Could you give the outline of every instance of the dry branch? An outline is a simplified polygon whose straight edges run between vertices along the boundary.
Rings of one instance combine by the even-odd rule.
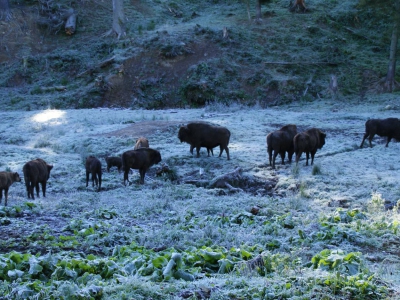
[[[83,76],[87,74],[87,73],[91,73],[97,70],[98,69],[103,68],[115,62],[115,56],[112,57],[101,62],[96,65],[96,66],[84,71],[77,75],[78,78]]]
[[[321,65],[338,66],[339,64],[340,63],[329,62],[264,62],[264,64],[269,64],[286,65],[318,65],[323,64]]]

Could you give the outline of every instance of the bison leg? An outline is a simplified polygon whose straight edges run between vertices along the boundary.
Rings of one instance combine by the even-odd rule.
[[[292,161],[293,153],[295,152],[291,151],[289,152],[288,150],[288,155],[289,163],[293,162]]]
[[[101,189],[102,178],[102,174],[100,172],[98,175],[99,184],[98,191],[102,190]]]
[[[230,160],[229,150],[227,146],[224,148],[227,154],[227,159]],[[219,156],[221,156],[223,149],[222,151],[222,146],[219,147],[221,147],[221,151]]]
[[[46,181],[45,181],[41,183],[42,188],[42,192],[44,198],[45,197],[46,191]]]
[[[190,153],[193,154],[194,145],[191,145],[190,148]]]
[[[296,163],[297,165],[301,156],[302,152],[301,153],[300,151],[296,153]]]
[[[0,205],[2,201],[2,196],[3,192],[1,188],[0,191]]]
[[[388,145],[392,138],[392,136],[388,136],[386,146],[384,147],[388,147]]]
[[[89,177],[89,173],[90,172],[86,171],[86,187],[88,187]]]
[[[40,197],[39,190],[40,192],[39,188],[40,190],[39,185],[39,181],[38,184],[37,182],[35,186],[36,192],[36,194],[38,198]],[[33,194],[33,190],[32,188],[32,192]]]
[[[272,166],[272,148],[269,148],[268,146],[267,150],[269,159],[269,165]]]
[[[129,184],[130,182],[128,178],[129,170],[130,170],[127,166],[124,171],[124,184],[126,187],[126,182],[127,180]]]
[[[372,143],[371,143],[373,138],[375,134],[370,134],[369,137],[369,141],[370,147],[372,147]]]
[[[285,153],[285,151],[283,151],[279,153],[281,158],[282,164],[283,165],[284,165]]]
[[[144,184],[144,180],[146,171],[146,169],[139,169],[140,177],[140,184]]]
[[[276,151],[274,151],[272,161],[272,168],[275,169],[275,166],[276,158],[278,154],[278,152]]]
[[[197,157],[200,157],[200,154],[199,154],[201,146],[200,148],[200,146],[196,146]]]
[[[306,155],[306,166],[308,166],[309,157],[309,153],[307,150]]]
[[[311,165],[313,165],[314,157],[316,152],[312,151],[314,152],[311,152]]]
[[[4,189],[5,199],[5,206],[7,206],[8,196],[8,188],[6,188]],[[1,190],[0,199],[0,203],[1,201],[1,196],[2,192]]]

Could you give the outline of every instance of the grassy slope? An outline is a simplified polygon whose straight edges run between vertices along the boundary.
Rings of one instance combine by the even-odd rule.
[[[37,17],[36,6],[28,6],[15,11],[13,22],[1,24],[2,30],[8,33],[3,40],[8,50],[2,58],[1,87],[1,99],[4,109],[24,109],[72,107],[115,106],[157,108],[176,106],[196,106],[206,101],[259,103],[264,107],[271,104],[302,100],[312,100],[330,96],[327,90],[331,73],[338,76],[341,97],[352,95],[358,97],[361,91],[373,86],[372,81],[382,77],[386,70],[389,40],[388,25],[368,11],[357,11],[352,2],[316,1],[310,4],[310,12],[303,14],[293,14],[288,11],[286,1],[273,1],[263,6],[263,19],[261,23],[248,21],[244,3],[225,1],[207,2],[201,5],[194,1],[175,2],[163,1],[132,1],[125,4],[127,23],[127,37],[121,40],[101,36],[110,28],[111,6],[107,3],[92,1],[72,4],[79,14],[77,34],[71,37],[37,28],[35,22]],[[96,68],[100,61],[115,57],[115,63],[105,68]],[[49,87],[66,86],[64,91],[44,90],[40,87]],[[222,30],[226,26],[229,34],[227,39],[222,39]],[[20,25],[22,21],[31,32],[29,36]],[[362,75],[365,70],[369,70],[371,76],[363,80]],[[76,76],[88,70],[94,70],[82,76]]]

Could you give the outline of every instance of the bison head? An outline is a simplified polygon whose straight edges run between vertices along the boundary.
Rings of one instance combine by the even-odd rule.
[[[21,182],[21,179],[18,173],[16,172],[14,173],[13,174],[13,178],[15,182]]]
[[[184,126],[180,127],[178,134],[178,137],[181,143],[184,142],[188,142],[188,138],[190,134],[190,131],[188,127],[187,126]]]
[[[324,146],[325,142],[326,134],[320,131],[319,134],[319,149],[320,149]]]

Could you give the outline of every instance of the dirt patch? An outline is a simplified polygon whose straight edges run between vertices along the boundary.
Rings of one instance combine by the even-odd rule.
[[[143,122],[134,123],[130,125],[125,128],[100,135],[103,136],[110,137],[115,136],[120,137],[127,136],[132,137],[149,136],[157,132],[162,132],[167,131],[170,129],[176,129],[174,128],[184,123],[184,121],[141,121]]]

